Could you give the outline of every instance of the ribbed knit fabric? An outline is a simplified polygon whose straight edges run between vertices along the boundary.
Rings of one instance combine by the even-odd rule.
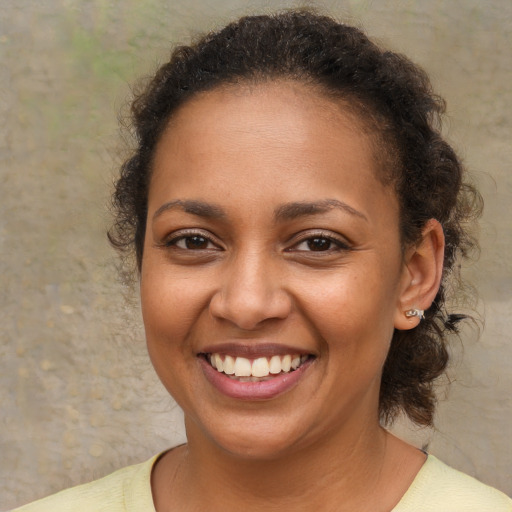
[[[512,512],[512,500],[502,493],[446,465],[430,454],[408,490],[399,503],[391,512]],[[152,467],[159,456],[155,456],[146,462],[119,470],[99,480],[62,491],[54,495],[19,508],[13,512],[155,512],[152,497],[150,480]]]

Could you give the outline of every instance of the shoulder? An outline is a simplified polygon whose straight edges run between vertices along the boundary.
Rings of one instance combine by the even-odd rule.
[[[158,455],[143,463],[126,467],[98,480],[68,489],[16,509],[10,512],[62,512],[67,511],[82,512],[155,512],[152,499],[150,479],[151,475],[151,470],[158,457]]]
[[[512,500],[503,493],[478,481],[474,478],[450,467],[443,463],[433,456],[429,455],[424,465],[416,477],[411,486],[402,499],[392,512],[437,512],[441,511],[446,512],[512,512]]]

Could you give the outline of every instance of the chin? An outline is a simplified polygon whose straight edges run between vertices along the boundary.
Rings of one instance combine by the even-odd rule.
[[[281,459],[289,453],[294,452],[293,448],[288,439],[277,439],[276,436],[269,435],[267,436],[257,436],[257,438],[250,436],[244,437],[216,440],[220,448],[224,451],[228,453],[233,457],[250,461],[269,461]]]
[[[222,451],[238,459],[269,461],[281,458],[292,452],[296,451],[299,443],[300,435],[291,428],[287,428],[285,422],[274,419],[262,422],[262,418],[249,417],[243,419],[239,418],[235,421],[226,422],[216,428],[211,424],[206,428],[202,427],[198,429],[197,424],[186,421],[188,442],[195,442],[198,436],[202,437],[208,444],[212,444]],[[233,428],[226,428],[226,424],[230,424]]]

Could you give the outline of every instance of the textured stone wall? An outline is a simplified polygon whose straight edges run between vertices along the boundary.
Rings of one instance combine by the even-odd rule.
[[[184,438],[180,413],[155,377],[146,356],[136,297],[117,282],[116,260],[105,239],[108,191],[120,155],[116,116],[129,94],[129,83],[142,74],[150,72],[167,53],[171,41],[187,41],[193,34],[219,25],[244,13],[291,6],[296,2],[225,0],[63,0],[31,1],[3,0],[0,17],[0,365],[0,511],[71,485],[96,478],[130,462],[139,461]],[[509,0],[316,1],[330,13],[360,25],[385,45],[405,53],[428,70],[438,91],[447,98],[449,117],[445,129],[479,183],[487,204],[481,227],[482,254],[466,272],[479,294],[478,310],[486,319],[480,340],[472,330],[463,335],[464,349],[455,340],[452,390],[441,404],[436,431],[414,431],[402,424],[396,429],[416,443],[429,443],[431,451],[453,465],[511,494],[512,465],[511,332],[512,320],[511,206],[512,4]]]

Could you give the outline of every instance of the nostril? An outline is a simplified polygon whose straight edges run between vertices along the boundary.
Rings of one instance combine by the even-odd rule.
[[[261,324],[273,319],[284,319],[290,314],[291,308],[291,300],[283,290],[275,289],[264,290],[260,289],[253,289],[220,291],[212,297],[209,307],[211,315],[218,319],[226,320],[244,330],[253,330],[258,328]]]

